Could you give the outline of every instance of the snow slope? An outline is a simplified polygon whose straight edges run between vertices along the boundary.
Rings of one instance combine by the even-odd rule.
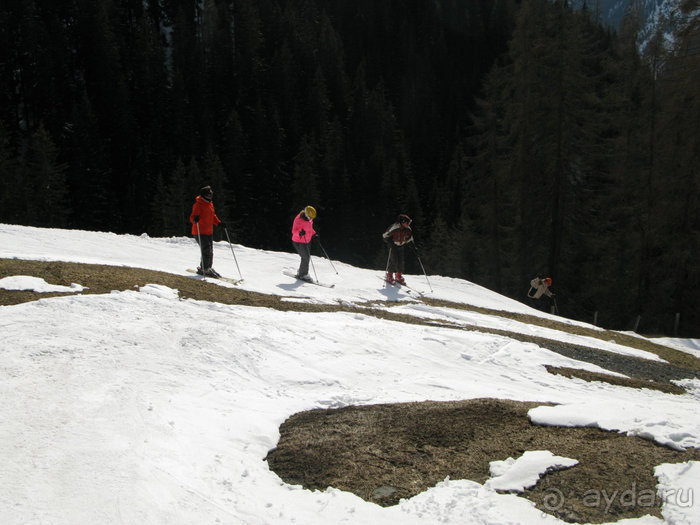
[[[491,485],[504,482],[521,484],[563,460],[542,452],[525,458],[503,458],[492,470],[505,478],[482,485],[468,480],[449,480],[394,507],[382,508],[340,490],[310,491],[283,483],[262,460],[277,441],[279,424],[297,411],[361,404],[488,397],[560,403],[532,410],[533,417],[552,424],[584,424],[648,437],[677,448],[700,446],[699,394],[678,396],[569,379],[547,373],[544,364],[601,371],[598,367],[566,358],[533,344],[484,333],[394,322],[354,313],[302,313],[179,299],[175,290],[156,285],[101,295],[81,295],[76,282],[75,294],[0,308],[0,524],[170,524],[363,523],[383,524],[470,523],[563,523],[518,496],[497,493]],[[631,352],[624,346],[489,316],[420,305],[398,289],[384,289],[375,272],[334,261],[338,276],[326,260],[314,258],[319,279],[337,284],[331,289],[300,283],[281,274],[281,268],[297,266],[298,255],[233,246],[248,290],[282,295],[292,300],[331,303],[390,299],[400,301],[402,313],[545,336],[615,351]],[[190,238],[169,239],[0,225],[0,258],[55,260],[133,266],[187,275],[198,259],[198,248]],[[430,275],[432,293],[424,276],[406,276],[410,284],[434,297],[495,309],[541,315],[529,307],[463,280]],[[659,490],[687,494],[700,489],[698,464],[658,466]],[[676,499],[663,506],[668,523],[700,523],[699,508]],[[229,243],[215,243],[215,267],[222,275],[239,276]],[[43,288],[54,284],[15,275],[0,286]],[[648,516],[628,523],[662,523]],[[635,355],[657,360],[653,355],[634,350]]]

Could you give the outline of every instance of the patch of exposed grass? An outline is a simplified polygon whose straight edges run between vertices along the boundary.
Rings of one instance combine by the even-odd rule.
[[[546,370],[550,373],[570,378],[576,378],[591,382],[598,381],[607,383],[613,385],[640,389],[644,388],[668,393],[681,395],[686,393],[685,389],[674,384],[654,382],[645,380],[615,376],[615,375],[593,372],[585,370],[562,367],[557,367],[549,365],[545,365]]]
[[[273,471],[289,484],[299,484],[309,489],[323,490],[330,486],[354,493],[366,500],[388,507],[420,493],[449,477],[453,480],[468,479],[482,484],[490,477],[489,462],[519,457],[527,450],[548,450],[555,454],[579,460],[577,467],[546,474],[535,487],[524,492],[523,496],[533,501],[539,509],[567,521],[599,523],[639,517],[649,514],[660,517],[661,498],[632,501],[612,496],[635,490],[637,494],[657,494],[653,467],[662,463],[676,463],[700,459],[700,450],[678,452],[639,438],[592,428],[569,428],[532,425],[527,416],[527,410],[542,404],[492,399],[475,399],[467,401],[387,404],[301,412],[290,417],[280,428],[281,436],[276,448],[270,451],[266,459]],[[595,505],[591,494],[607,494],[611,501]]]

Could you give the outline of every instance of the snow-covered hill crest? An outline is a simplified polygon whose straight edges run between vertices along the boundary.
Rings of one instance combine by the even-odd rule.
[[[346,311],[290,311],[180,298],[176,289],[152,283],[103,294],[81,293],[81,281],[61,292],[66,295],[2,307],[0,357],[0,513],[3,524],[49,523],[53,524],[328,523],[564,523],[524,499],[472,481],[451,479],[399,505],[383,508],[340,490],[312,491],[284,483],[262,460],[279,439],[279,425],[293,414],[304,410],[385,403],[493,398],[554,404],[531,412],[537,423],[587,425],[645,437],[676,448],[700,446],[699,380],[687,380],[688,394],[674,395],[573,379],[548,373],[546,365],[607,372],[598,366],[563,356],[537,344],[498,334],[496,330],[530,335],[663,363],[656,355],[612,342],[531,325],[500,316],[425,304],[398,289],[384,287],[377,277],[381,272],[349,266],[317,259],[318,278],[336,283],[333,289],[303,284],[282,274],[281,269],[298,264],[298,255],[216,243],[214,259],[218,272],[236,277],[239,264],[244,280],[237,289],[280,296],[292,304],[354,306]],[[0,225],[0,259],[79,262],[151,269],[196,279],[186,271],[198,261],[198,248],[191,239],[120,235]],[[550,318],[522,304],[465,281],[430,275],[431,297],[487,309]],[[659,479],[665,490],[700,490],[700,475],[694,462],[684,468],[662,467]],[[675,523],[696,523],[700,506],[684,506],[676,501],[664,506],[664,515]],[[362,313],[369,305],[417,317],[422,323],[409,324]],[[2,290],[44,286],[18,272]],[[409,284],[428,293],[425,276],[409,275]],[[519,482],[533,477],[532,469],[510,474]],[[658,517],[645,517],[628,523],[662,523]],[[480,326],[486,331],[455,329],[447,325]],[[576,458],[556,459],[574,469]],[[572,327],[584,324],[556,318]],[[502,477],[507,471],[505,462],[497,470]]]

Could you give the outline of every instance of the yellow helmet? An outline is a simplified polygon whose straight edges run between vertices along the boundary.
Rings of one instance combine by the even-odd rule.
[[[305,207],[304,212],[307,217],[311,219],[314,219],[317,215],[316,209],[310,205]]]

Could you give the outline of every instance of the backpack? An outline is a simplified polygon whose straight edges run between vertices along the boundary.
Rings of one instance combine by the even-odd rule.
[[[530,281],[530,288],[527,294],[528,298],[534,298],[535,293],[536,293],[538,288],[541,284],[542,280],[540,277],[536,277]]]

